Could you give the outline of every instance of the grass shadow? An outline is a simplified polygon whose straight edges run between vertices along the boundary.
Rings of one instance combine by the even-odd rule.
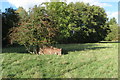
[[[101,43],[120,43],[120,41],[100,41],[102,42],[98,42]]]
[[[2,53],[22,53],[20,54],[28,53],[24,46],[10,46],[6,47],[2,49]]]
[[[110,47],[106,47],[97,45],[97,44],[92,43],[89,43],[85,44],[72,44],[64,45],[64,44],[61,46],[58,47],[62,48],[62,52],[64,55],[69,53],[68,52],[80,51],[89,50],[103,49],[108,48],[112,48]]]
[[[87,43],[83,44],[66,44],[68,45],[64,44],[60,44],[55,46],[55,47],[60,48],[62,48],[62,53],[63,55],[68,54],[68,52],[74,51],[78,51],[91,50],[102,49],[107,48],[111,48],[109,47],[105,47],[97,45],[99,44],[91,43]],[[2,53],[20,53],[21,54],[28,53],[24,46],[8,46],[10,47],[3,48]]]

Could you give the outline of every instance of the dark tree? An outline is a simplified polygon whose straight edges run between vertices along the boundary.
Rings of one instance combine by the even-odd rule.
[[[6,11],[2,13],[2,40],[3,46],[8,45],[6,44],[11,44],[12,42],[10,38],[8,36],[9,29],[13,27],[16,27],[19,20],[19,16],[18,15],[13,8],[8,8],[4,10]]]

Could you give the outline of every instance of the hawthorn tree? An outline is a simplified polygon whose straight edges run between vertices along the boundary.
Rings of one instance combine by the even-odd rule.
[[[47,16],[46,12],[45,7],[35,6],[34,8],[30,9],[29,14],[30,15],[26,15],[24,18],[27,20],[21,19],[20,23],[19,21],[19,26],[17,27],[12,28],[9,33],[11,34],[9,35],[13,41],[14,41],[20,44],[20,45],[24,45],[28,51],[28,52],[32,53],[35,52],[33,53],[38,53],[41,46],[42,48],[45,45],[49,44],[54,43],[53,38],[54,37],[57,30],[55,27],[54,22],[48,17],[50,16]]]

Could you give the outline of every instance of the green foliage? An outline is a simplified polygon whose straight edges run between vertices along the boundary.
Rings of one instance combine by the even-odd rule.
[[[68,43],[75,42],[73,43],[79,42],[77,43],[86,42],[97,42],[103,40],[109,32],[109,25],[106,23],[107,19],[108,21],[107,16],[104,10],[104,9],[97,6],[91,6],[87,4],[76,2],[78,3],[71,3],[67,5],[66,3],[62,2],[53,2],[49,3],[45,3],[46,7],[47,12],[48,10],[48,15],[51,15],[52,19],[55,21],[56,25],[59,29],[59,34],[58,32],[59,38],[57,35],[57,40],[55,41],[58,41],[60,43]]]
[[[3,11],[2,14],[2,40],[3,46],[8,45],[6,44],[10,44],[9,41],[10,40],[8,36],[9,29],[13,27],[16,27],[19,20],[19,16],[18,15],[13,8],[6,8],[4,13]]]
[[[109,23],[110,25],[117,24],[117,22],[114,16],[112,19],[110,19]]]
[[[69,16],[67,11],[68,9],[67,8],[67,4],[63,2],[51,2],[49,3],[45,3],[48,16],[51,16],[52,20],[54,21],[55,25],[59,31],[56,36],[55,39],[55,40],[59,42],[63,40],[63,39],[66,40],[66,38],[70,36],[68,24],[69,24],[68,20],[69,22]]]
[[[111,32],[109,33],[105,39],[105,40],[110,41],[114,40],[118,40],[118,25],[116,24],[112,25],[110,27]]]
[[[74,25],[75,23],[74,27],[78,27],[77,28],[76,32],[75,30],[73,30],[74,32],[75,33],[70,36],[70,40],[73,42],[78,42],[78,43],[83,42],[97,42],[103,40],[106,35],[107,35],[109,31],[109,27],[107,23],[106,25],[107,17],[107,16],[103,8],[101,8],[97,6],[90,6],[86,4],[82,3],[78,3],[80,2],[74,4],[72,3],[71,3],[73,8],[73,6],[75,7],[74,10],[71,11],[74,11],[74,17],[72,22],[73,22]],[[73,38],[73,41],[72,40]]]
[[[118,40],[118,32],[119,28],[117,22],[115,18],[111,18],[113,19],[109,19],[111,20],[108,22],[110,26],[110,28],[109,28],[111,32],[105,37],[106,42],[107,41]]]
[[[20,44],[20,45],[24,45],[30,53],[31,52],[33,52],[33,49],[32,45],[33,46],[34,46],[36,50],[34,52],[37,53],[39,52],[40,47],[42,47],[44,45],[50,44],[54,42],[53,40],[52,40],[55,34],[53,34],[57,31],[56,30],[52,21],[49,17],[47,17],[45,8],[43,7],[36,6],[32,9],[31,10],[30,12],[29,10],[29,15],[24,16],[25,19],[24,19],[21,17],[19,24],[19,26],[11,29],[10,31],[10,35],[9,35],[12,39],[14,41]],[[31,49],[31,48],[32,46],[32,49],[32,51],[30,51]],[[24,13],[24,10],[23,11]]]
[[[19,14],[19,18],[22,23],[23,20],[23,22],[27,21],[28,17],[28,14],[23,7],[19,7],[15,12]]]

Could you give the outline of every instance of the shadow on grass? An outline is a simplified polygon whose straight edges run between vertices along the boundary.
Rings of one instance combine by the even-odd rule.
[[[73,49],[69,50],[63,49],[63,54],[65,54],[63,55],[68,54],[68,52],[80,51],[91,50],[95,50],[100,49],[111,48],[109,47],[91,47],[93,48],[89,48],[77,49]]]
[[[102,42],[98,42],[101,43],[120,43],[120,41],[100,41]]]
[[[91,50],[101,49],[108,48],[112,48],[110,47],[102,47],[98,45],[93,43],[88,43],[90,44],[60,44],[55,47],[62,48],[62,54],[64,55],[69,53],[67,52],[74,51],[78,51]],[[3,48],[2,53],[20,53],[21,54],[28,53],[24,46],[11,46],[9,47]]]
[[[65,45],[67,44],[63,44],[57,47],[62,48],[62,53],[65,54],[63,55],[68,54],[68,52],[80,51],[89,50],[94,50],[101,49],[110,48],[112,47],[107,47],[101,46],[97,44],[93,43],[87,43],[83,44],[69,44]]]
[[[2,49],[2,53],[22,53],[20,54],[28,53],[24,46],[8,46],[10,47],[6,47]]]

